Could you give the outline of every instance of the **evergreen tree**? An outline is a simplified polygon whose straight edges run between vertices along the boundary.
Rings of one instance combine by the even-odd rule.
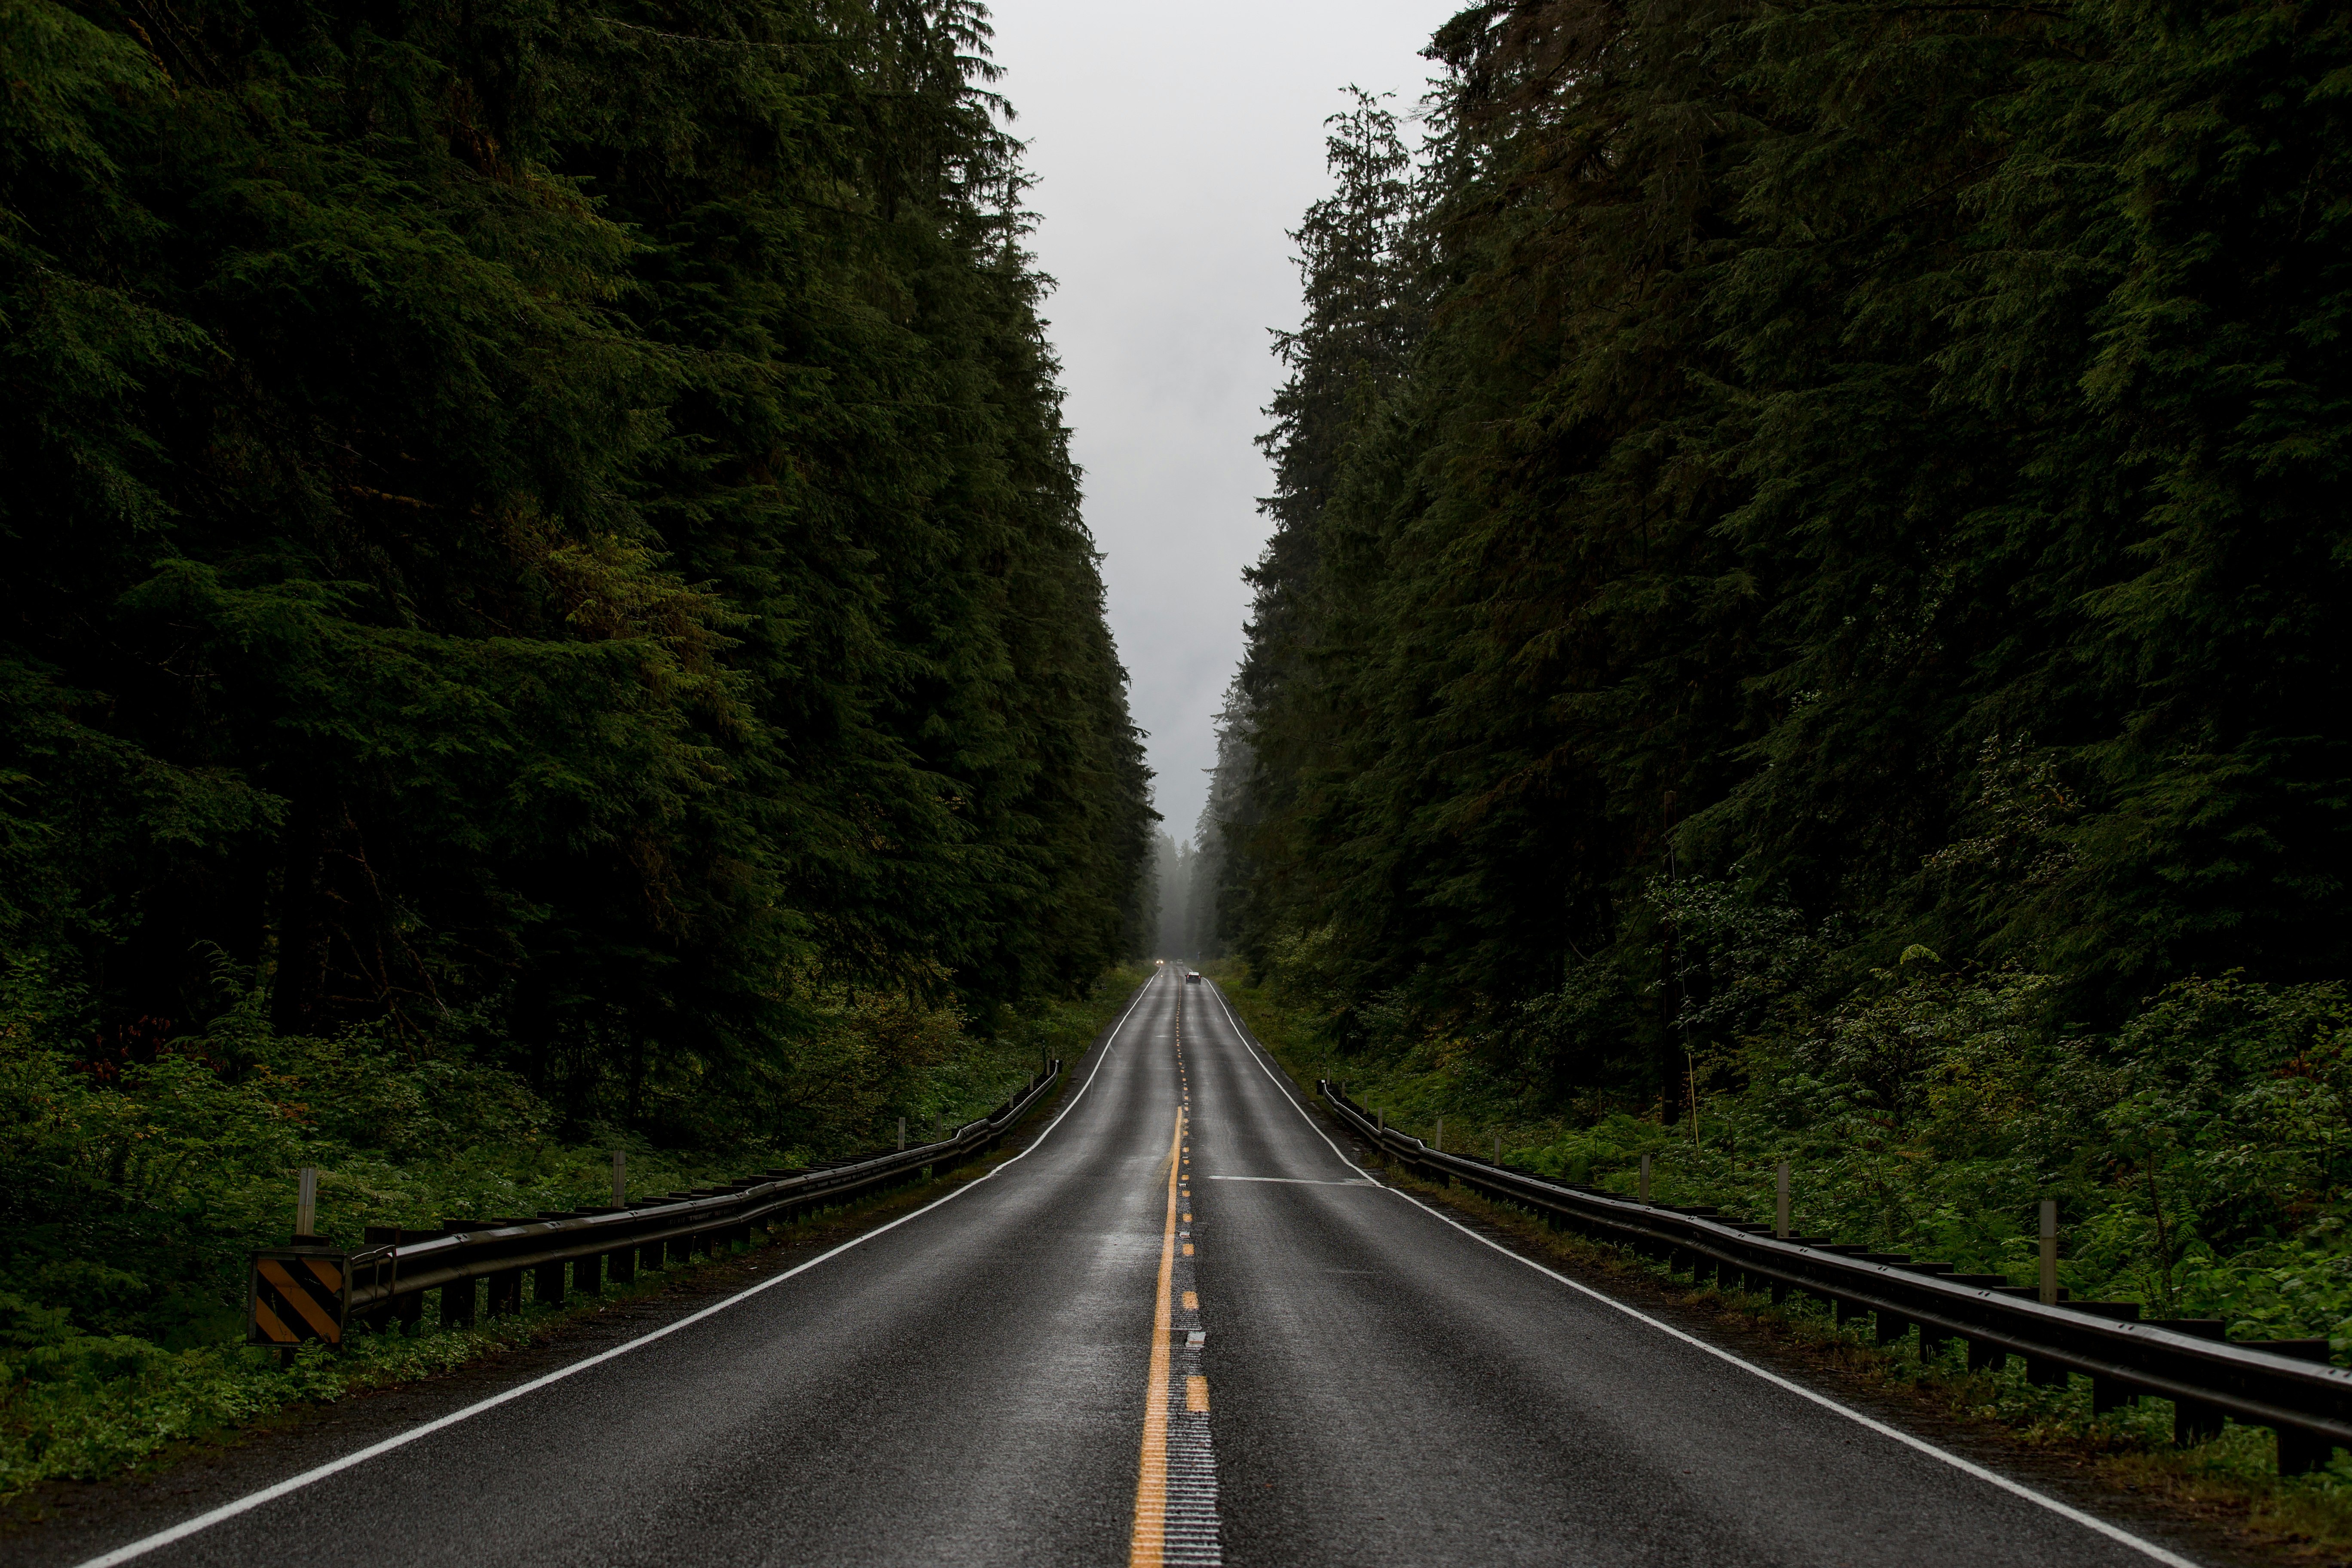
[[[1750,924],[1832,934],[1812,984],[1835,989],[1918,942],[1955,958],[2030,963],[2063,978],[2053,1006],[2110,1022],[2177,975],[2236,969],[2282,983],[2342,975],[2352,787],[2338,685],[2346,652],[2326,613],[2347,589],[2337,487],[2346,377],[2334,346],[2347,139],[2336,82],[2352,62],[2352,31],[2333,14],[2090,3],[2031,13],[1530,2],[1465,10],[1432,41],[1440,68],[1412,215],[1385,241],[1395,355],[1334,353],[1334,378],[1293,370],[1268,439],[1282,486],[1235,710],[1223,917],[1250,960],[1320,998],[1344,1038],[1371,1001],[1467,1029],[1524,1082],[1615,1082],[1674,1099],[1722,921],[1685,887],[1733,887]],[[1301,230],[1308,353],[1360,268],[1313,222]],[[1366,184],[1335,138],[1333,214]]]
[[[0,10],[0,349],[18,415],[0,436],[0,524],[13,561],[0,596],[0,918],[13,956],[86,980],[99,1050],[202,1026],[224,962],[254,976],[285,1033],[387,1027],[419,1050],[472,1051],[520,1067],[579,1115],[644,1116],[672,1089],[724,1080],[755,1091],[789,1068],[804,1004],[842,987],[947,993],[977,1008],[1082,987],[1142,931],[1149,783],[1109,632],[1023,236],[1018,158],[987,89],[985,13],[966,0],[649,0],[596,15],[542,6],[382,12],[321,0],[264,13],[204,0],[164,16],[98,1],[9,0]]]

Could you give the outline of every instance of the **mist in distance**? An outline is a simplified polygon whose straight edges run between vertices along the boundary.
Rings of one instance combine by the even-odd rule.
[[[1267,422],[1261,411],[1281,378],[1269,330],[1297,323],[1301,294],[1286,232],[1327,189],[1323,125],[1351,82],[1417,104],[1431,68],[1419,51],[1456,6],[1446,0],[1287,0],[1273,6],[1217,0],[1176,10],[1055,0],[999,0],[994,52],[1035,184],[1027,203],[1041,217],[1032,247],[1057,286],[1044,310],[1064,371],[1075,455],[1085,470],[1086,518],[1104,555],[1109,619],[1131,678],[1134,720],[1146,732],[1163,829],[1189,842],[1201,813],[1215,753],[1214,717],[1241,654],[1250,597],[1241,574],[1259,555],[1268,527],[1255,508],[1271,478],[1254,442]]]

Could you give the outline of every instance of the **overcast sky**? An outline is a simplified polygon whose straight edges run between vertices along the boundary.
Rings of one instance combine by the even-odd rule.
[[[1349,83],[1396,93],[1400,110],[1417,102],[1430,67],[1418,51],[1459,0],[1210,0],[1147,5],[1137,0],[992,0],[996,54],[1036,184],[1029,203],[1044,220],[1033,242],[1043,269],[1058,281],[1045,310],[1063,363],[1076,458],[1086,470],[1087,518],[1105,558],[1111,624],[1130,675],[1135,720],[1146,731],[1163,825],[1179,837],[1191,837],[1213,758],[1213,716],[1239,656],[1248,598],[1240,573],[1258,556],[1266,528],[1254,503],[1269,488],[1265,466],[1252,443],[1278,376],[1267,329],[1297,323],[1300,293],[1286,232],[1327,188],[1321,125]]]

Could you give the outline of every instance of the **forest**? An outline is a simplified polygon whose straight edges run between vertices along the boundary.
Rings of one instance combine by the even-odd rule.
[[[1799,1162],[1801,1225],[2013,1267],[2036,1199],[2065,1200],[2075,1286],[2352,1336],[2352,1275],[2342,1245],[2351,1141],[2352,706],[2347,704],[2352,441],[2352,20],[2341,8],[2209,0],[2071,0],[2047,6],[1496,0],[1456,14],[1429,43],[1430,94],[1415,107],[1356,90],[1328,123],[1331,188],[1295,230],[1305,312],[1278,340],[1286,378],[1267,413],[1271,526],[1192,878],[1214,886],[1214,941],[1303,1030],[1294,1065],[1329,1066],[1421,1130],[1445,1111],[1526,1163],[1607,1182],[1654,1150],[1674,1200],[1751,1205],[1777,1158]]]
[[[1113,964],[1145,944],[1153,813],[1039,310],[1046,285],[1024,247],[1025,179],[973,0],[656,0],[382,7],[337,0],[0,0],[0,1348],[203,1344],[236,1331],[243,1247],[283,1237],[297,1163],[321,1165],[327,1228],[594,1200],[608,1147],[635,1148],[645,1179],[877,1146],[892,1118],[987,1103],[1031,1069]]]

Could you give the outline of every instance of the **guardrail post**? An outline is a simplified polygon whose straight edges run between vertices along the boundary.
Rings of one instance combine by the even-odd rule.
[[[907,1145],[907,1119],[901,1115],[898,1120],[898,1151],[903,1153]]]
[[[1651,1186],[1652,1155],[1645,1153],[1640,1156],[1638,1181],[1638,1201],[1645,1205],[1651,1202]]]
[[[1492,1163],[1497,1167],[1501,1167],[1501,1135],[1498,1130],[1494,1135],[1494,1154]]]
[[[2223,1412],[2200,1401],[2174,1400],[2174,1446],[2188,1447],[2220,1435],[2224,1428],[2226,1417]],[[2172,1319],[2153,1321],[2157,1326],[2207,1340],[2226,1341],[2226,1322],[2218,1319]]]
[[[512,1314],[520,1310],[523,1270],[518,1268],[499,1271],[488,1277],[488,1289],[485,1305],[486,1315],[495,1318]]]
[[[615,1148],[611,1153],[612,1173],[612,1197],[614,1207],[626,1208],[626,1158],[625,1150]]]
[[[2042,1304],[2053,1306],[2058,1303],[2057,1271],[2057,1205],[2054,1200],[2044,1199],[2040,1205],[2040,1248],[2039,1299]]]
[[[1435,1152],[1443,1153],[1444,1150],[1443,1137],[1444,1133],[1444,1119],[1442,1115],[1435,1119],[1435,1139],[1433,1146]]]
[[[1775,1235],[1778,1238],[1786,1239],[1790,1236],[1790,1163],[1785,1160],[1779,1163],[1776,1182],[1776,1214]]]
[[[2329,1437],[2297,1428],[2281,1426],[2274,1428],[2277,1443],[2277,1466],[2281,1475],[2302,1475],[2325,1467],[2332,1460],[2336,1443]],[[2324,1363],[2330,1359],[2329,1342],[2324,1338],[2243,1342],[2248,1348],[2260,1349],[2286,1357]]]

